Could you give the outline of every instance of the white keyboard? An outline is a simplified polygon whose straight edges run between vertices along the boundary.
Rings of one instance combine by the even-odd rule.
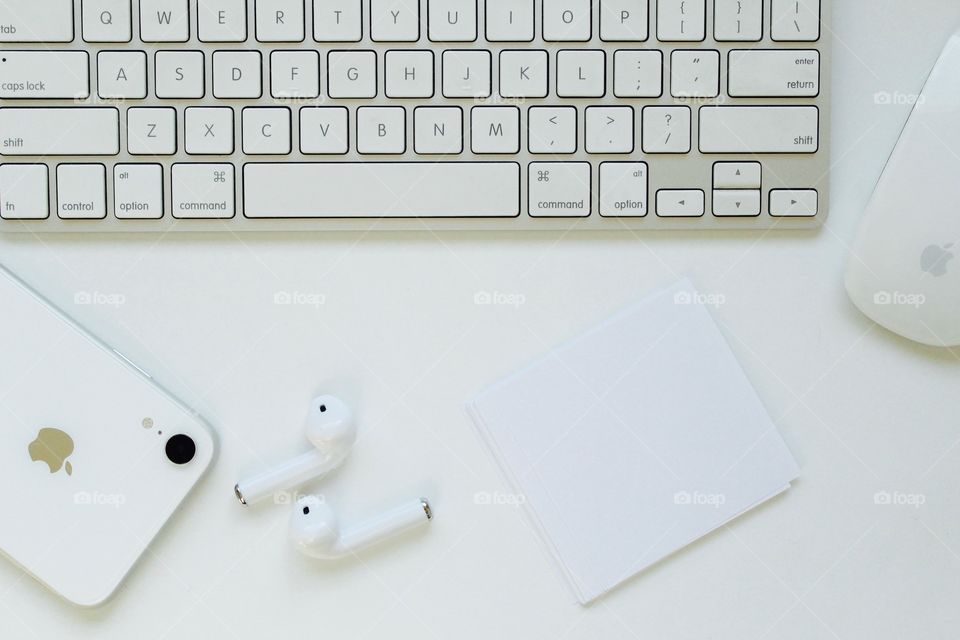
[[[626,229],[807,228],[821,224],[828,206],[830,0],[0,0],[0,231],[88,231],[412,229]]]

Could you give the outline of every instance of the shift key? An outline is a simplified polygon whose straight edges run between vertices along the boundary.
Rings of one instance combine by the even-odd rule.
[[[112,107],[84,107],[42,108],[0,107],[0,156],[115,155],[119,154],[119,111]]]
[[[701,107],[699,114],[699,148],[702,153],[732,153],[745,154],[768,153],[816,153],[819,147],[819,112],[816,106],[748,106],[742,107],[723,106],[719,107]]]

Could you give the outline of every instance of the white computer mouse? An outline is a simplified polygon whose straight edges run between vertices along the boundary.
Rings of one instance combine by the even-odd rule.
[[[960,346],[960,227],[960,33],[952,37],[930,75],[870,200],[856,239],[852,246],[845,279],[848,293],[858,308],[882,326],[914,341],[935,346]]]

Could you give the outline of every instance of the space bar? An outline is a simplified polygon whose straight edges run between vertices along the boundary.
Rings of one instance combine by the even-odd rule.
[[[512,162],[367,162],[363,163],[247,163],[243,171],[244,195],[244,214],[251,218],[470,217],[514,217],[520,214],[520,165]]]

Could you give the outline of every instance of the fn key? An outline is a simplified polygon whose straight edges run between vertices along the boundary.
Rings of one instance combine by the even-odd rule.
[[[13,164],[0,165],[0,217],[9,220],[47,219],[49,212],[48,171],[47,165]]]

